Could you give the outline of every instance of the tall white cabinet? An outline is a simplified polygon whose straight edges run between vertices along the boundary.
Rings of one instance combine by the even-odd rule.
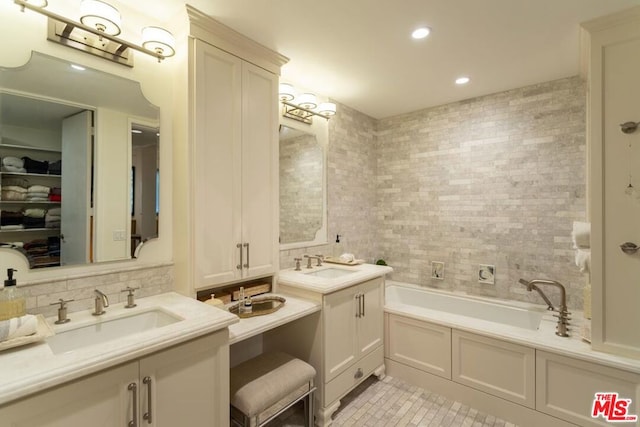
[[[278,268],[278,76],[285,58],[259,45],[192,8],[188,7],[191,24],[190,68],[191,139],[189,153],[190,192],[189,243],[190,255],[186,257],[193,286],[191,292],[220,285],[274,274]]]
[[[588,97],[588,141],[590,161],[590,214],[592,226],[592,341],[594,349],[632,357],[640,357],[640,312],[637,307],[640,296],[640,253],[624,253],[619,246],[626,241],[640,245],[640,141],[640,130],[630,133],[623,133],[620,124],[627,122],[640,122],[640,7],[631,9],[584,24],[585,54],[589,84]]]

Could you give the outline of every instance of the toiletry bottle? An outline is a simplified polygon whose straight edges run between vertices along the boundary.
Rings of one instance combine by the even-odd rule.
[[[245,309],[244,305],[245,299],[244,287],[240,287],[239,291],[239,295],[238,302],[239,300],[238,311],[240,313],[244,313]]]
[[[335,244],[333,247],[333,257],[338,259],[341,254],[342,254],[343,246],[341,242],[341,239],[342,235],[338,234],[336,236]]]
[[[243,303],[244,307],[244,312],[245,314],[252,313],[252,301],[250,296],[249,296],[245,298]]]
[[[18,270],[10,268],[7,271],[7,278],[4,282],[4,289],[0,293],[0,321],[7,320],[16,317],[20,317],[26,315],[26,302],[21,290],[17,289],[16,281],[13,277],[13,273]]]

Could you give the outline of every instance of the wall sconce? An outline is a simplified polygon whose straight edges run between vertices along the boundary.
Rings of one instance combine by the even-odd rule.
[[[158,62],[175,54],[175,41],[170,32],[158,27],[147,27],[142,30],[143,45],[140,46],[117,37],[120,33],[120,14],[116,8],[100,0],[82,0],[80,23],[46,10],[47,0],[14,0],[14,3],[20,6],[22,11],[29,9],[48,17],[48,40],[98,56],[126,66],[133,67],[133,56],[131,51],[135,50],[157,58]]]
[[[325,102],[318,105],[315,94],[309,93],[303,93],[296,96],[295,91],[292,85],[282,82],[279,86],[279,94],[280,100],[283,106],[283,116],[309,124],[311,124],[313,116],[319,116],[327,120],[336,114],[336,104],[331,102]]]

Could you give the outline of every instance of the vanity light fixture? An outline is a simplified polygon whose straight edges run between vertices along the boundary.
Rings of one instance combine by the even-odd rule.
[[[319,116],[327,120],[332,116],[336,114],[336,104],[331,102],[325,102],[318,104],[315,94],[309,93],[303,93],[297,96],[292,85],[287,83],[281,83],[279,86],[279,98],[283,108],[283,116],[309,124],[311,124],[313,116]]]
[[[81,4],[81,14],[80,23],[44,9],[48,4],[46,0],[14,0],[14,3],[20,6],[22,11],[28,9],[48,17],[48,40],[92,54],[126,66],[133,67],[133,49],[158,59],[158,62],[175,54],[175,41],[170,32],[158,27],[146,27],[143,31],[143,46],[115,37],[120,34],[120,14],[116,8],[100,0],[83,0]]]

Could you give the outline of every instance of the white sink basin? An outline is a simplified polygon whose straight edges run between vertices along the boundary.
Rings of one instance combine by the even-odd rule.
[[[353,270],[348,270],[337,268],[327,268],[320,270],[314,271],[307,273],[303,273],[312,276],[326,278],[336,278],[351,274],[357,272]]]
[[[147,331],[158,328],[181,321],[182,319],[167,312],[160,309],[153,309],[140,312],[125,316],[106,320],[98,319],[97,323],[94,323],[76,328],[59,332],[55,335],[45,340],[55,355],[72,351],[77,349],[118,339],[128,335]]]

